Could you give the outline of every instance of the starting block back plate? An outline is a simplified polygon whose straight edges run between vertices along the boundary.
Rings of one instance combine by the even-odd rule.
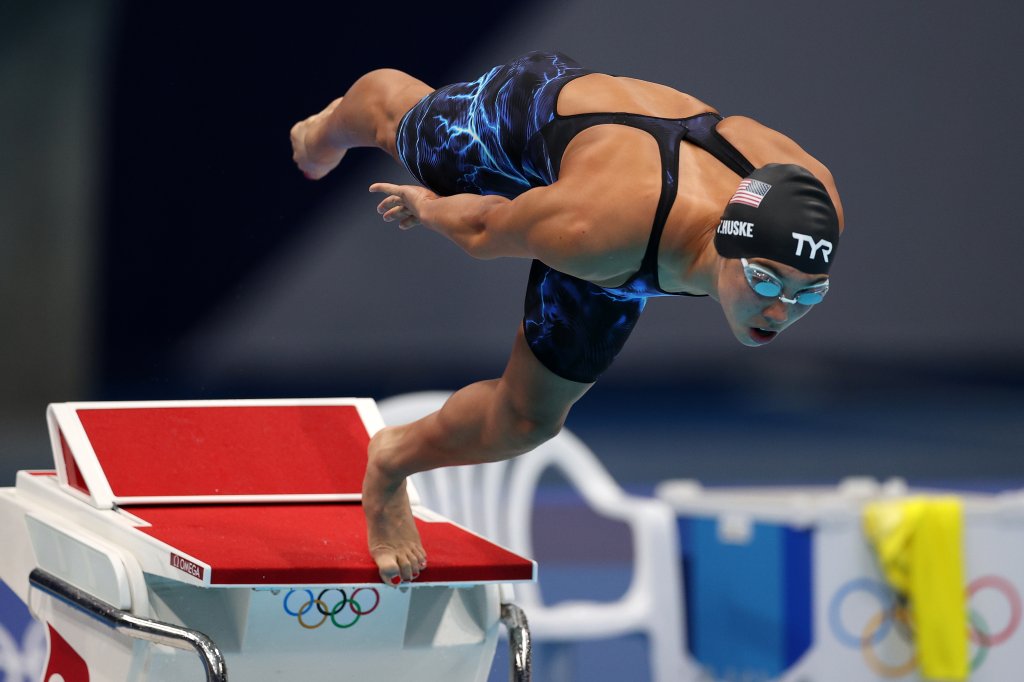
[[[51,405],[47,413],[60,483],[100,508],[134,504],[225,503],[268,500],[359,500],[369,439],[383,424],[372,399],[325,399],[285,401],[183,401],[171,403],[68,403]]]

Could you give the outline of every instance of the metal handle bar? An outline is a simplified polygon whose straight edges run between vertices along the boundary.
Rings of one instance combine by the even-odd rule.
[[[158,643],[185,650],[194,649],[199,656],[205,669],[207,682],[227,682],[227,671],[223,654],[209,637],[197,631],[154,620],[138,617],[117,608],[37,567],[30,574],[30,584],[129,637]]]
[[[531,639],[527,619],[522,609],[514,604],[505,602],[501,607],[501,620],[508,630],[509,644],[510,678],[511,682],[530,682],[532,673],[532,650]]]

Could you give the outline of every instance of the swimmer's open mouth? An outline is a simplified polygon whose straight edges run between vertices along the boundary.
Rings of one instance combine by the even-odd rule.
[[[767,343],[774,339],[777,336],[778,332],[754,327],[750,327],[748,333],[751,339],[759,343]]]

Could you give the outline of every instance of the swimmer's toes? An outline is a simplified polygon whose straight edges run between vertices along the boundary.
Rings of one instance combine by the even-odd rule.
[[[405,583],[411,581],[419,572],[418,568],[419,562],[417,558],[413,552],[409,552],[400,558],[398,562],[402,579]]]
[[[401,572],[399,564],[396,560],[395,551],[381,548],[371,552],[374,560],[377,565],[382,582],[389,584],[398,584],[393,581],[395,577],[401,580]]]

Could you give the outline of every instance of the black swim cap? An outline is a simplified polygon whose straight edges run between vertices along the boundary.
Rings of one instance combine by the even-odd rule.
[[[716,231],[714,245],[719,254],[725,258],[760,257],[787,264],[807,274],[826,274],[834,260],[839,237],[839,225],[836,209],[824,185],[805,168],[792,164],[769,164],[756,170],[744,179],[726,207]]]

